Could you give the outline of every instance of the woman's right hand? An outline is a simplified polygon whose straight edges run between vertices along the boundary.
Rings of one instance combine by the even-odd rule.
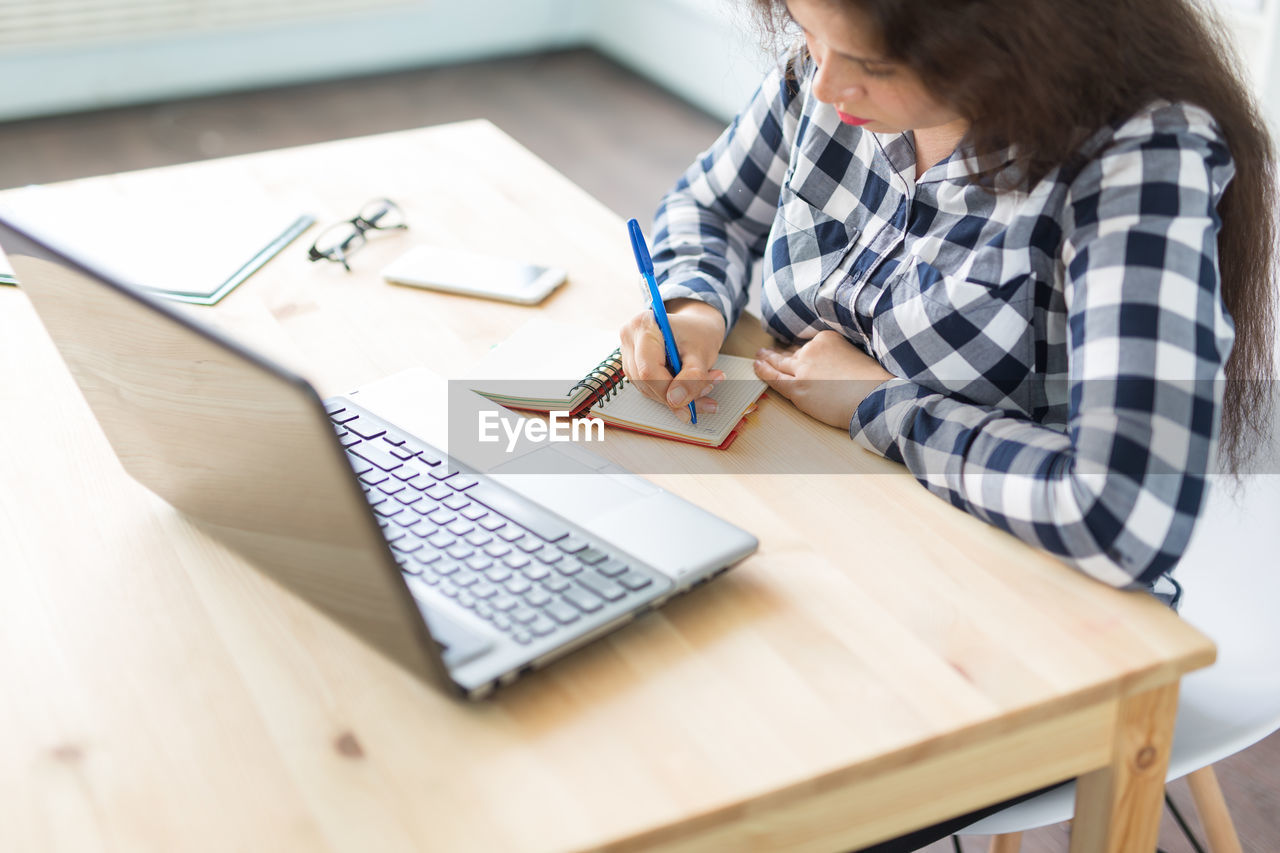
[[[651,310],[644,310],[627,322],[620,331],[623,369],[627,378],[647,396],[670,407],[675,415],[685,422],[689,421],[688,401],[693,398],[698,412],[715,412],[716,402],[708,396],[715,385],[724,378],[723,372],[713,368],[724,338],[725,322],[719,311],[706,303],[691,299],[677,299],[665,304],[682,366],[680,373],[673,378],[666,366],[666,352],[661,332]]]

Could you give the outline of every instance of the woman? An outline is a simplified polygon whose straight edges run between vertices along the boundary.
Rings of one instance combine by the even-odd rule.
[[[760,350],[755,370],[772,388],[814,418],[844,429],[862,446],[902,463],[932,492],[1112,585],[1150,588],[1178,562],[1200,509],[1215,445],[1226,467],[1236,471],[1259,442],[1272,367],[1273,163],[1268,135],[1218,36],[1186,0],[758,0],[766,13],[799,27],[804,36],[734,122],[667,195],[656,217],[654,260],[684,367],[674,383],[665,369],[661,339],[647,311],[622,329],[624,370],[650,394],[687,419],[687,391],[713,411],[714,357],[743,305],[753,264],[761,263],[763,323],[783,346]]]

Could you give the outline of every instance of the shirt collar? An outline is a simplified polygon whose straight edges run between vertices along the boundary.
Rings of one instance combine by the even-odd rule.
[[[973,174],[995,174],[1009,167],[1014,162],[1016,153],[1012,147],[982,154],[977,154],[963,144],[952,151],[950,155],[928,169],[916,182],[917,184],[962,181],[970,179]],[[914,148],[913,150],[913,165],[914,169]]]
[[[900,133],[872,133],[890,164],[908,186],[916,184],[966,181],[975,173],[994,172],[1008,167],[1014,160],[1014,149],[1008,148],[978,156],[962,145],[953,150],[946,158],[930,167],[918,180],[914,179],[916,164],[915,136],[911,130]]]

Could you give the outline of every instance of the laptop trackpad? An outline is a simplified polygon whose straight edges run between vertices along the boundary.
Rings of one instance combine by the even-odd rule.
[[[548,446],[516,457],[487,472],[492,478],[549,510],[589,528],[591,520],[635,503],[662,490],[640,478],[601,460],[597,466],[585,464],[578,457]]]

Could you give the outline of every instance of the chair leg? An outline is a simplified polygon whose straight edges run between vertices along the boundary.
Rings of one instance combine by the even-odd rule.
[[[1021,846],[1021,841],[1022,833],[1018,832],[994,836],[992,838],[990,844],[988,853],[1019,853]]]
[[[1195,805],[1206,833],[1208,846],[1211,853],[1242,853],[1242,847],[1228,810],[1226,803],[1212,766],[1208,766],[1189,774],[1187,778]]]

